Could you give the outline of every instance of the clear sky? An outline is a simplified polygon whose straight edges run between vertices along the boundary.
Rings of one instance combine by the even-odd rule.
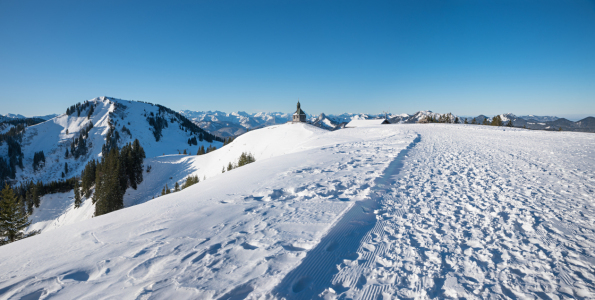
[[[469,115],[507,113],[578,117],[595,114],[595,1],[491,1],[487,0],[469,1],[335,1],[331,0],[211,1],[58,1],[0,0],[0,114],[18,113],[30,116],[64,112],[68,105],[102,95],[163,104],[173,109],[237,111],[293,111],[298,97],[307,113],[379,112],[412,113],[421,110]]]

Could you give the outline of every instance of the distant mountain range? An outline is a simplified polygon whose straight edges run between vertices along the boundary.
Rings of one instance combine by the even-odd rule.
[[[291,120],[292,114],[288,113],[274,112],[262,112],[250,114],[245,112],[237,112],[227,113],[219,111],[196,111],[184,110],[179,112],[202,128],[217,136],[222,137],[238,136],[249,130],[255,129],[267,126],[285,123]],[[451,119],[449,123],[453,123],[456,117],[451,114],[444,114],[434,113],[430,111],[421,111],[412,115],[404,114],[396,115],[349,113],[345,113],[337,115],[327,114],[322,113],[319,115],[307,115],[308,122],[319,127],[331,130],[342,128],[352,120],[372,119],[383,118],[387,117],[392,123],[409,123],[424,122],[425,119],[432,117],[438,119],[442,116],[450,115]]]
[[[185,110],[178,112],[195,123],[201,128],[211,133],[221,137],[226,137],[237,136],[242,134],[249,130],[277,124],[285,123],[291,120],[292,115],[288,113],[274,112],[262,112],[250,114],[245,112],[238,112],[226,113],[219,111],[196,111]]]
[[[517,116],[511,113],[501,114],[500,116],[503,122],[505,123],[511,120],[514,127],[520,127],[537,130],[557,130],[561,129],[564,131],[595,132],[595,117],[588,117],[578,121],[574,122],[564,118],[560,118],[552,116],[535,116],[531,115],[527,116]],[[478,124],[481,124],[485,118],[491,123],[492,119],[482,115],[475,117]],[[470,123],[473,118],[468,118]]]
[[[40,116],[26,117],[20,114],[13,114],[9,113],[5,115],[1,115],[0,113],[0,122],[9,121],[7,120],[23,119],[30,118],[47,120],[51,119],[59,115],[55,114],[53,114],[42,116]]]
[[[179,112],[203,129],[219,137],[228,137],[241,135],[246,131],[272,125],[285,123],[291,120],[291,114],[278,112],[263,112],[255,113],[237,112],[227,113],[219,111],[196,111],[184,110]],[[455,123],[458,118],[459,123],[464,123],[465,118],[470,124],[474,117],[479,125],[486,119],[491,122],[493,118],[482,115],[471,117],[463,117],[451,114],[443,114],[430,111],[420,111],[413,114],[375,114],[347,113],[336,115],[331,114],[307,115],[307,119],[310,124],[323,128],[331,130],[342,128],[352,120],[387,118],[391,123],[398,124],[423,123],[442,120],[442,122]],[[522,127],[539,130],[557,130],[572,131],[595,132],[595,118],[591,117],[575,122],[553,116],[537,116],[533,115],[519,116],[510,113],[500,115],[505,124],[510,119],[515,127]]]

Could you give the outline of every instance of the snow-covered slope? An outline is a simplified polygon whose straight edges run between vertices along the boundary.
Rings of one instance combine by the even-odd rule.
[[[46,183],[63,179],[62,172],[65,178],[79,176],[87,163],[93,159],[99,159],[110,127],[119,135],[118,143],[120,147],[138,138],[147,156],[145,166],[151,165],[153,160],[160,161],[156,157],[181,153],[197,154],[200,145],[206,148],[211,145],[220,148],[223,143],[216,141],[209,143],[206,139],[200,142],[200,134],[192,132],[190,128],[185,127],[183,121],[174,113],[156,105],[141,102],[129,101],[105,97],[100,97],[88,101],[89,105],[82,113],[64,114],[39,124],[27,127],[24,131],[21,141],[23,156],[23,169],[17,167],[16,178],[12,181],[15,186],[29,181]],[[46,195],[41,198],[41,206],[34,209],[30,219],[33,223],[28,230],[39,230],[43,232],[93,217],[94,207],[88,200],[80,209],[74,209],[72,192]],[[154,196],[152,186],[145,184],[131,194],[125,194],[125,205],[131,205],[148,201]],[[86,139],[86,153],[76,158],[71,152],[67,157],[65,151],[70,150],[74,138],[78,138],[83,130],[93,123]],[[149,124],[148,118],[163,118],[168,125],[162,129],[158,142],[155,133],[155,128]],[[33,156],[42,150],[45,156],[45,163],[35,171],[33,165]],[[7,157],[8,148],[5,142],[0,148],[0,156]],[[188,138],[197,137],[197,145],[188,145]],[[161,188],[167,182],[163,176]],[[160,176],[159,171],[155,171],[153,176]],[[10,128],[0,127],[4,131]],[[65,172],[66,163],[69,171]]]
[[[7,297],[30,295],[55,295],[64,298],[79,298],[83,296],[97,298],[144,298],[148,297],[186,299],[215,298],[251,292],[262,293],[270,291],[291,268],[297,265],[339,217],[353,206],[356,200],[366,198],[374,181],[397,153],[412,141],[415,135],[374,128],[362,130],[328,132],[307,124],[287,124],[251,131],[219,150],[200,157],[180,156],[177,161],[173,156],[162,157],[159,165],[154,161],[154,169],[143,184],[158,185],[150,180],[175,175],[185,169],[207,179],[180,192],[160,197],[148,202],[50,231],[0,248],[0,268],[7,271],[0,274],[0,288]],[[32,245],[42,245],[47,250],[36,251],[38,262],[31,262],[26,269],[7,265],[3,256],[21,246],[32,251]],[[243,151],[254,153],[257,162],[222,174],[219,169],[230,160],[236,160]],[[36,273],[39,279],[16,279],[30,270]],[[174,169],[166,170],[167,164],[178,164]],[[30,255],[22,252],[15,262]],[[67,253],[68,259],[57,259]],[[243,289],[236,287],[248,283]]]
[[[68,178],[79,174],[89,160],[99,158],[105,141],[105,137],[112,123],[119,136],[118,145],[122,146],[138,138],[148,158],[154,157],[166,154],[177,154],[184,151],[195,154],[200,146],[207,146],[211,144],[205,141],[200,141],[195,145],[188,145],[188,139],[196,135],[181,127],[181,121],[177,119],[175,115],[160,110],[158,106],[141,102],[129,101],[105,97],[100,97],[88,101],[93,107],[93,114],[87,118],[87,110],[79,115],[75,113],[71,115],[64,114],[37,125],[28,127],[24,132],[21,144],[24,157],[23,162],[24,168],[18,170],[16,181],[21,182],[31,180],[47,182],[60,179],[66,162],[70,171],[64,175]],[[83,129],[90,124],[94,124],[86,141],[88,150],[87,154],[75,159],[73,155],[66,156],[66,150],[70,148],[73,139],[78,137]],[[166,119],[169,125],[162,130],[160,140],[156,140],[153,127],[149,125],[147,118],[152,116],[161,116]],[[33,157],[35,153],[43,150],[46,160],[45,166],[36,171],[33,170]],[[213,145],[219,148],[223,144],[215,141]]]
[[[329,131],[302,124],[289,124],[251,131],[224,148],[203,157],[219,155],[221,164],[248,148],[256,154],[257,162],[222,174],[216,172],[216,163],[201,170],[202,163],[187,157],[163,157],[162,164],[178,165],[162,172],[172,177],[180,167],[207,179],[183,191],[0,247],[0,298],[181,299],[385,299],[389,298],[428,299],[460,298],[473,299],[554,299],[571,298],[592,299],[595,295],[595,279],[593,275],[595,230],[592,194],[595,188],[595,137],[583,133],[534,131],[504,127],[440,124],[385,125]]]

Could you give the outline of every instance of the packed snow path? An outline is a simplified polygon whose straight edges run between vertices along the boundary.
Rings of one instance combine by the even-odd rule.
[[[277,295],[291,299],[327,298],[356,299],[408,298],[527,299],[535,298],[548,299],[577,298],[592,299],[595,295],[595,211],[594,207],[595,173],[595,137],[588,134],[566,134],[470,127],[458,130],[450,130],[442,126],[416,126],[422,136],[421,141],[409,153],[399,177],[389,189],[377,184],[373,198],[379,202],[366,204],[379,206],[374,224],[362,222],[337,236],[326,239],[277,287]],[[354,241],[348,235],[364,236],[357,243],[357,251],[350,253]],[[328,251],[336,251],[344,249],[339,255],[329,255]],[[321,269],[319,264],[332,265],[332,269]],[[335,241],[347,240],[348,245],[337,245]],[[316,255],[334,262],[320,262]],[[329,235],[343,229],[333,228]],[[364,235],[357,230],[367,230]],[[348,214],[344,217],[357,219]]]

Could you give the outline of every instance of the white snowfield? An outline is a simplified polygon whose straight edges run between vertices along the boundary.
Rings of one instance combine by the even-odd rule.
[[[207,179],[187,189],[99,217],[64,226],[0,248],[0,299],[336,299],[440,299],[444,298],[491,299],[554,299],[595,297],[595,213],[593,199],[595,187],[595,135],[587,133],[533,131],[483,126],[434,124],[384,125],[327,132],[302,124],[288,124],[252,131],[220,150],[200,157],[168,156],[153,160],[155,167],[143,184],[158,185],[157,167],[175,181],[177,167],[166,168],[166,164],[181,166],[186,174],[196,174]],[[245,150],[254,152],[257,162],[222,174],[219,169],[231,158]]]

